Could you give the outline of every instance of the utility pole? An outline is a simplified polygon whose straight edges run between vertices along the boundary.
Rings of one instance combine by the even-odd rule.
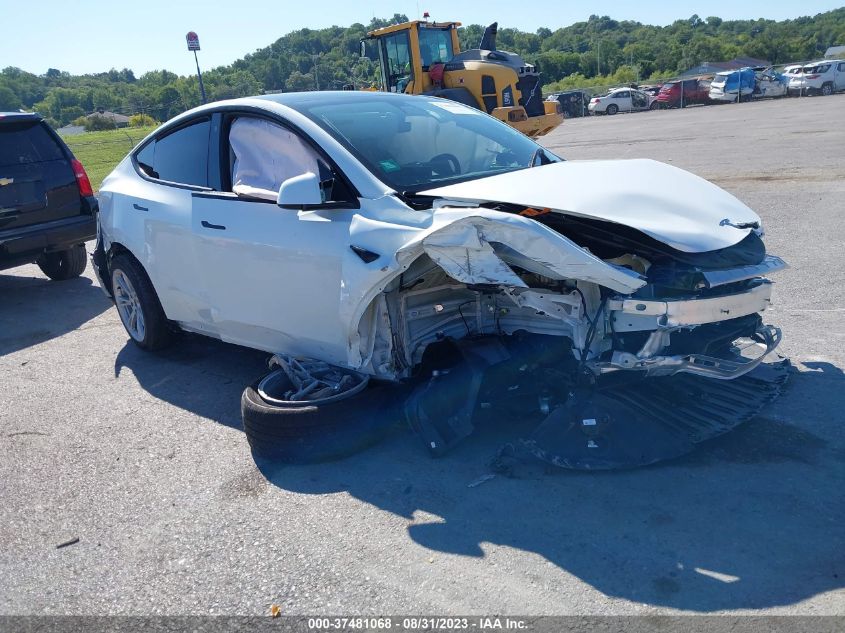
[[[186,39],[188,50],[194,53],[197,72],[201,96],[201,100],[204,105],[207,102],[206,95],[200,69],[198,62],[197,51],[200,50],[200,46],[198,36],[196,33],[191,31],[186,34]]]
[[[320,90],[318,74],[318,60],[321,54],[316,54],[312,56],[314,64],[314,75],[316,86],[316,90],[318,91]]]
[[[597,43],[597,76],[601,74],[600,71],[600,48],[601,40],[599,39]]]

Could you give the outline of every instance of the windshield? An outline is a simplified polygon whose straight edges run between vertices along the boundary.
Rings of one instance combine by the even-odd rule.
[[[538,162],[556,162],[560,159],[511,127],[473,108],[448,100],[425,97],[392,98],[388,95],[363,99],[355,98],[307,101],[293,107],[312,120],[342,144],[378,178],[397,191],[413,193],[428,188],[525,168]]]

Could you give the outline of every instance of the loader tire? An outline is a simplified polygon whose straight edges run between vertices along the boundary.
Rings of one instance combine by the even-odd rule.
[[[344,398],[312,403],[289,403],[269,402],[258,392],[262,377],[244,390],[241,400],[241,409],[244,431],[254,457],[294,464],[306,464],[340,459],[365,448],[384,436],[398,421],[395,408],[387,404],[392,400],[390,386],[366,385],[363,389]]]

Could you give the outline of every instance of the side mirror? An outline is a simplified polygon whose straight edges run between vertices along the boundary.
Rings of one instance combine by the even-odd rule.
[[[288,209],[301,209],[313,205],[319,205],[323,203],[323,199],[318,176],[310,172],[305,173],[291,178],[283,182],[280,188],[277,200],[278,206]]]

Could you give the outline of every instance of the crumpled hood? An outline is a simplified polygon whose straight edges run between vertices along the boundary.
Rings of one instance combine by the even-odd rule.
[[[731,227],[760,223],[760,217],[731,194],[702,178],[676,167],[648,159],[626,160],[567,161],[474,180],[424,191],[419,193],[461,201],[496,202],[548,209],[561,213],[617,223],[636,229],[676,249],[686,252],[704,252],[730,247],[745,238],[752,229]]]

